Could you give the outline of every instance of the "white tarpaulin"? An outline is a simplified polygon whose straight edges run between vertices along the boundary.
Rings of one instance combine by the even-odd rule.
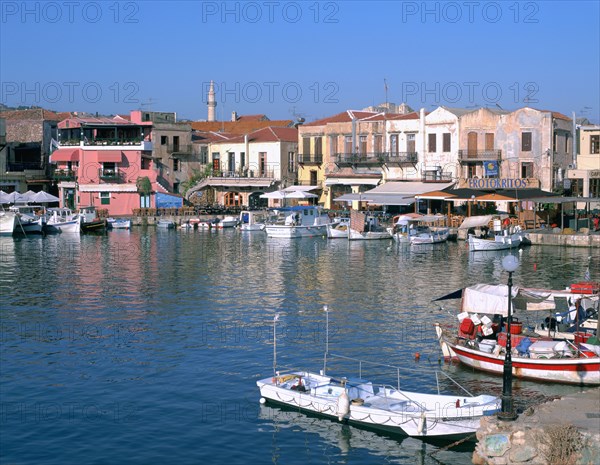
[[[464,289],[463,294],[462,311],[465,312],[483,314],[498,314],[504,316],[508,315],[508,285],[498,285],[478,284]],[[512,287],[511,292],[513,299],[518,293],[518,287]]]
[[[478,227],[487,226],[494,216],[490,215],[486,215],[484,216],[474,216],[465,218],[461,225],[460,224],[459,229],[480,228]]]

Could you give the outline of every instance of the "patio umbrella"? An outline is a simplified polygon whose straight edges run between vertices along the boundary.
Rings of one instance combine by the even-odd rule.
[[[8,197],[9,199],[9,194],[5,193],[4,191],[0,190],[0,204],[2,204],[9,203]]]
[[[317,195],[303,191],[292,191],[294,192],[285,193],[285,198],[296,199],[303,199],[316,198],[319,196]]]
[[[48,203],[59,202],[60,199],[57,197],[44,191],[39,191],[41,192],[36,193],[32,198],[34,202],[43,203]]]

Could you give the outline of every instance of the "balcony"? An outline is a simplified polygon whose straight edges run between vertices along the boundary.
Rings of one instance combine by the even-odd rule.
[[[385,154],[384,158],[387,165],[406,166],[411,165],[415,166],[418,162],[418,152],[391,152]]]
[[[298,154],[298,163],[301,164],[311,165],[320,164],[323,162],[323,155],[321,154]]]
[[[471,162],[494,161],[501,161],[502,150],[458,150],[458,158],[460,162]]]
[[[43,171],[44,169],[39,162],[7,162],[6,167],[6,172],[23,172],[27,170],[39,171]]]
[[[57,181],[75,181],[76,179],[76,172],[72,170],[58,169],[54,171],[53,175],[53,179]]]
[[[99,176],[100,180],[109,183],[117,183],[124,182],[123,172],[122,174],[117,168],[116,170],[99,168]]]
[[[386,163],[385,162],[387,153],[384,152],[380,153],[336,153],[333,158],[335,163],[338,167],[347,166],[380,166]]]
[[[86,139],[83,141],[76,139],[61,140],[57,141],[58,147],[78,147],[97,150],[114,150],[115,147],[120,148],[125,150],[130,149],[135,150],[150,151],[153,149],[153,145],[151,141],[143,140],[139,138],[135,138],[133,139]]]

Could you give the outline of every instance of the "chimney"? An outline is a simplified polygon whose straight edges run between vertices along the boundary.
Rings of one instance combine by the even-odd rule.
[[[237,113],[236,111],[232,111],[231,117],[231,121],[233,122],[237,121]]]

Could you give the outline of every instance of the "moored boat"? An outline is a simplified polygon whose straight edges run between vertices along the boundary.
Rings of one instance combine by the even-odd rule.
[[[8,236],[13,235],[15,228],[18,227],[16,212],[0,210],[0,236]]]
[[[46,227],[51,232],[70,233],[79,234],[81,229],[80,226],[80,218],[68,208],[47,208],[47,216]]]
[[[131,229],[131,220],[126,218],[107,218],[107,227],[110,229]]]
[[[348,240],[378,240],[391,239],[392,237],[389,231],[380,224],[378,218],[373,215],[352,210],[351,214],[348,235]]]
[[[163,229],[174,229],[175,227],[175,222],[171,220],[165,219],[159,219],[156,224],[158,228]]]
[[[503,373],[507,341],[507,328],[502,329],[502,318],[507,315],[508,287],[480,284],[462,289],[461,311],[458,315],[459,322],[456,327],[443,327],[437,322],[435,326],[436,334],[445,358],[456,359],[463,364],[475,369],[499,374]],[[511,341],[512,370],[515,377],[544,381],[583,385],[600,385],[600,356],[583,348],[578,343],[546,337],[536,333],[523,333],[523,324],[515,319],[510,327]],[[520,288],[512,288],[511,297],[512,305],[517,311],[528,310],[542,310],[550,299],[550,293],[540,293]],[[493,321],[486,315],[494,315]]]
[[[245,210],[240,213],[239,219],[240,231],[263,231],[265,227],[265,222],[267,218],[266,212],[258,210],[259,211]]]
[[[268,237],[277,238],[325,237],[327,236],[327,226],[330,222],[328,215],[322,212],[321,207],[311,206],[299,206],[295,207],[288,207],[277,209],[280,213],[280,217],[275,222],[265,224],[265,230]]]
[[[106,219],[100,219],[94,206],[87,206],[85,207],[80,207],[79,210],[80,224],[81,232],[102,232],[106,230],[106,226],[107,224]]]
[[[467,217],[459,227],[459,229],[467,229],[467,240],[470,251],[491,251],[518,248],[524,240],[525,236],[518,225],[511,226],[508,216],[503,217],[497,215]],[[491,222],[492,229],[488,228]]]

